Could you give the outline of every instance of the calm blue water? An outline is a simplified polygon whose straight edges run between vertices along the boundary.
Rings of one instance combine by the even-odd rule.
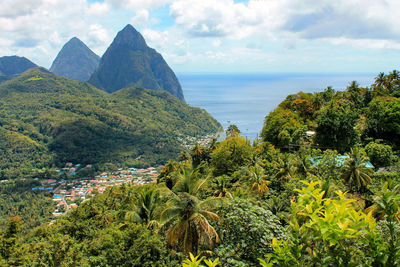
[[[300,91],[307,92],[323,91],[327,86],[331,86],[336,90],[344,90],[349,83],[354,80],[358,82],[361,86],[369,86],[373,82],[375,75],[371,74],[341,75],[275,74],[226,74],[220,75],[215,74],[211,75],[199,74],[180,74],[178,77],[182,85],[186,101],[189,105],[205,109],[225,127],[235,123],[241,131],[243,136],[253,140],[260,133],[265,116],[277,106],[289,94],[293,94]]]

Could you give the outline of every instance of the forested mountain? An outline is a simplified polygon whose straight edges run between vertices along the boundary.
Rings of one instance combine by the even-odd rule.
[[[222,126],[204,110],[190,107],[164,91],[147,90],[142,88],[129,88],[110,94],[98,89],[87,83],[60,77],[41,68],[36,68],[0,85],[0,110],[2,115],[0,119],[0,178],[11,178],[29,173],[33,169],[63,164],[68,161],[76,163],[103,163],[107,162],[132,164],[133,165],[161,163],[178,154],[181,149],[181,142],[177,140],[186,136],[199,136],[218,131]]]
[[[80,81],[87,81],[98,66],[100,59],[100,57],[87,47],[81,40],[76,37],[71,38],[62,48],[53,62],[50,71],[58,75],[68,78]]]
[[[8,80],[12,78],[16,75],[20,74],[31,68],[33,68],[37,66],[37,65],[32,62],[24,57],[12,56],[3,56],[5,57],[0,57],[0,82]]]
[[[108,92],[113,92],[122,88],[134,86],[157,90],[164,90],[169,92],[184,102],[184,98],[181,86],[176,76],[160,54],[152,48],[148,47],[142,35],[134,29],[131,25],[127,25],[124,29],[119,32],[101,59],[98,67],[91,77],[89,82],[95,86]]]

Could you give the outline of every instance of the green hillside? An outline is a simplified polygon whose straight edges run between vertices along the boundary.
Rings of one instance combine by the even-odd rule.
[[[57,166],[66,162],[95,164],[104,162],[135,164],[148,164],[161,163],[179,153],[181,147],[176,138],[184,136],[199,136],[218,131],[222,126],[205,111],[188,106],[166,92],[132,88],[122,90],[113,94],[108,94],[86,83],[63,78],[40,68],[29,70],[15,79],[6,82],[0,86],[0,128],[1,178],[11,178],[31,172],[32,168],[42,168],[53,164]]]
[[[11,216],[5,224],[6,213],[0,215],[5,226],[0,231],[0,264],[31,266],[215,266],[221,267],[265,266],[400,266],[399,240],[400,218],[400,165],[398,144],[400,124],[399,92],[400,76],[396,70],[387,75],[380,75],[384,83],[380,84],[378,79],[368,88],[359,87],[354,81],[345,91],[336,92],[329,88],[321,93],[289,95],[266,119],[262,132],[263,140],[250,141],[239,135],[239,129],[233,125],[227,128],[225,141],[197,144],[174,160],[170,160],[160,172],[156,183],[144,185],[126,184],[108,187],[104,193],[95,195],[49,225],[45,224],[30,230],[25,225],[32,227],[38,224],[31,220],[32,216],[46,221],[46,203],[44,198],[30,205],[34,211],[27,213],[17,207],[25,206],[33,198],[31,194],[14,200],[19,204],[3,201],[6,211],[19,211],[18,216]],[[112,99],[143,99],[142,108],[151,110],[152,106],[146,99],[157,93],[129,89],[113,94]],[[174,103],[172,96],[161,97],[164,108]],[[17,182],[8,191],[14,192]],[[170,111],[174,117],[180,114]],[[130,114],[127,108],[123,114]]]

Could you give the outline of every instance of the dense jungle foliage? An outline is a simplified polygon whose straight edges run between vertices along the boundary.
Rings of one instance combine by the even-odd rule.
[[[62,166],[67,162],[85,164],[108,163],[138,165],[147,165],[161,163],[178,155],[182,148],[179,139],[188,136],[200,136],[216,132],[221,128],[220,124],[202,109],[190,107],[165,92],[135,88],[123,89],[112,94],[108,94],[86,83],[63,78],[39,68],[36,68],[0,85],[0,179],[10,179],[34,173],[36,169],[47,168],[53,165]]]
[[[5,227],[9,218],[10,214],[23,218],[23,226],[20,231],[25,232],[33,228],[38,226],[42,223],[51,221],[53,218],[52,212],[54,211],[55,203],[51,200],[51,196],[50,192],[37,191],[33,192],[31,188],[40,184],[38,181],[33,181],[29,182],[18,180],[0,184],[0,226],[1,228]]]
[[[207,145],[197,144],[188,151],[183,151],[176,160],[169,160],[159,175],[157,184],[140,186],[128,185],[113,187],[82,204],[67,215],[50,225],[44,224],[26,233],[21,232],[23,218],[12,215],[0,235],[0,264],[5,265],[55,266],[398,266],[400,262],[400,178],[398,152],[399,128],[397,101],[397,71],[379,76],[372,88],[360,88],[353,82],[344,92],[335,92],[329,88],[323,93],[291,95],[266,117],[261,139],[252,143],[240,136],[238,127],[230,126],[226,132],[226,139],[220,142],[214,140]],[[315,98],[324,99],[319,106],[313,107]],[[321,124],[331,130],[329,136]],[[385,120],[385,116],[390,116],[391,120]],[[376,167],[368,165],[370,160]]]

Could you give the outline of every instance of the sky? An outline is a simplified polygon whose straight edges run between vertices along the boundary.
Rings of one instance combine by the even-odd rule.
[[[126,24],[130,24],[143,34],[148,44],[162,54],[173,70],[179,73],[368,73],[388,72],[399,67],[400,59],[400,0],[394,0],[237,0],[1,0],[0,11],[0,56],[15,55],[24,56],[41,66],[48,68],[63,45],[71,38],[76,36],[101,57],[115,36]]]

